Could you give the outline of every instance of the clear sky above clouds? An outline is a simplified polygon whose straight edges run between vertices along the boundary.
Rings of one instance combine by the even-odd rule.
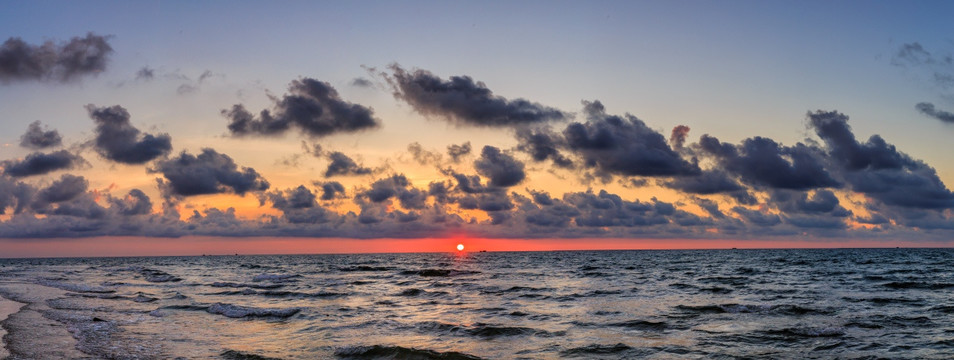
[[[882,244],[942,244],[954,234],[954,196],[946,185],[954,182],[954,159],[947,148],[954,130],[953,3],[942,1],[891,1],[349,2],[0,2],[0,150],[4,172],[0,186],[0,243],[35,246],[32,255],[55,238],[77,238],[74,243],[102,244],[104,238],[235,237],[433,238],[454,237],[534,239],[619,239],[613,244],[690,241],[774,241],[785,246],[874,240]],[[354,251],[365,251],[362,240],[353,240]]]

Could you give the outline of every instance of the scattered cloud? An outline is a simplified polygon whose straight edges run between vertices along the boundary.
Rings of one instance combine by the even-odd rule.
[[[42,127],[40,121],[35,121],[29,125],[27,131],[20,138],[20,146],[32,149],[41,149],[59,146],[62,144],[62,138],[58,131],[54,130],[48,130],[48,128]]]
[[[117,162],[127,164],[142,164],[167,154],[172,150],[171,137],[167,134],[159,134],[155,135],[141,132],[131,124],[129,111],[118,105],[110,107],[98,107],[91,104],[86,106],[89,116],[94,122],[96,126],[94,130],[95,136],[94,145],[98,153],[105,158]]]
[[[351,87],[352,86],[364,88],[372,87],[374,83],[370,80],[362,77],[355,77],[350,83]]]
[[[84,37],[75,37],[65,42],[48,41],[40,45],[31,45],[16,37],[8,38],[0,47],[0,83],[8,83],[17,81],[66,82],[76,81],[82,77],[97,75],[105,70],[113,50],[109,43],[109,37],[89,33]]]
[[[382,74],[393,90],[395,98],[405,101],[416,111],[426,116],[433,116],[443,118],[461,125],[496,127],[522,125],[552,121],[557,121],[569,119],[571,114],[523,99],[509,99],[496,95],[481,82],[475,82],[470,76],[452,76],[446,81],[426,70],[416,69],[409,71],[395,64],[390,66],[391,74]]]
[[[946,123],[954,123],[954,113],[942,110],[936,109],[934,104],[926,102],[921,102],[916,105],[916,109],[921,113],[925,115],[936,119]]]
[[[327,154],[328,159],[331,161],[328,166],[324,174],[325,177],[340,176],[344,176],[367,175],[372,173],[372,169],[360,165],[343,153],[335,151]]]
[[[219,153],[212,149],[206,147],[196,156],[183,151],[179,156],[157,161],[154,168],[149,171],[162,174],[164,179],[157,179],[160,189],[166,198],[178,198],[197,195],[228,193],[243,195],[248,192],[255,192],[267,190],[270,186],[268,182],[252,168],[245,167],[239,168],[229,156]]]
[[[45,153],[35,152],[28,155],[23,159],[19,160],[7,160],[0,162],[4,175],[17,178],[37,175],[41,175],[60,170],[72,169],[85,162],[81,157],[66,150],[60,150],[49,153]]]
[[[377,128],[381,122],[373,116],[373,109],[342,100],[336,90],[328,83],[309,78],[292,81],[287,95],[275,99],[274,110],[262,110],[257,117],[246,110],[243,105],[237,104],[220,112],[229,119],[228,129],[233,136],[256,136],[281,135],[294,127],[299,129],[302,133],[311,137],[320,137],[340,133],[348,133]]]
[[[484,146],[482,150],[481,157],[474,162],[474,168],[482,175],[490,179],[489,184],[496,187],[508,187],[516,185],[523,181],[527,177],[524,168],[524,164],[518,161],[508,154],[501,152],[498,148],[491,146]]]

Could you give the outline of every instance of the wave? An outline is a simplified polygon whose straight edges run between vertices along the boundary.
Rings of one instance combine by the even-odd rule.
[[[94,286],[82,284],[65,283],[63,282],[42,280],[37,282],[40,285],[56,288],[73,292],[84,293],[96,293],[101,294],[116,293],[115,289],[98,286]]]
[[[458,325],[429,321],[416,324],[415,328],[426,333],[434,333],[471,336],[486,339],[493,339],[501,337],[526,336],[550,337],[566,335],[564,331],[550,332],[545,330],[526,327],[497,325],[480,323],[476,323],[469,326],[465,325]]]
[[[657,331],[657,332],[666,330],[670,326],[665,322],[658,322],[643,320],[631,320],[629,321],[613,323],[606,324],[607,326],[616,327],[621,327],[629,329],[647,331]]]
[[[416,275],[424,277],[445,277],[454,276],[475,274],[479,274],[479,271],[474,271],[441,269],[423,269],[421,270],[405,270],[400,272],[401,275]]]
[[[137,272],[142,276],[144,280],[155,283],[174,282],[182,281],[182,279],[176,276],[170,274],[163,271],[139,266],[130,266],[121,270]]]
[[[301,275],[295,274],[261,274],[253,277],[252,282],[259,282],[268,281],[273,283],[277,283],[297,281],[297,278],[301,278]]]
[[[176,310],[199,311],[205,311],[211,314],[221,315],[231,318],[287,318],[299,313],[302,309],[297,307],[289,308],[262,308],[236,305],[225,303],[215,303],[210,305],[202,304],[189,304],[169,305],[161,307],[150,313],[150,315],[161,317],[166,314],[161,310]]]
[[[268,290],[258,291],[251,289],[243,289],[245,290],[225,291],[213,293],[209,295],[241,295],[246,296],[253,295],[269,297],[284,298],[321,298],[342,297],[349,295],[345,293],[329,292],[322,291],[315,293],[310,293],[291,291],[282,291]]]
[[[683,305],[677,305],[676,309],[688,314],[711,314],[734,313],[763,313],[798,316],[803,315],[828,315],[833,313],[833,310],[823,309],[819,309],[788,304],[778,305],[758,304],[754,305],[734,304],[723,304],[719,305],[703,305],[699,306]]]
[[[621,343],[618,343],[613,345],[593,344],[585,346],[573,348],[561,351],[561,355],[572,357],[587,357],[593,355],[601,355],[618,354],[634,350],[634,348]]]
[[[845,329],[841,327],[811,327],[801,328],[795,327],[797,328],[786,328],[778,330],[769,330],[765,332],[766,334],[787,337],[839,337],[845,335]]]
[[[946,289],[954,287],[954,283],[936,283],[922,282],[902,281],[897,282],[891,282],[883,284],[886,287],[894,289],[918,289],[933,290]]]
[[[338,266],[337,270],[343,272],[378,272],[391,271],[395,268],[384,266],[379,266],[357,265],[359,266],[339,267]]]
[[[223,288],[221,287],[239,288],[244,287],[258,289],[275,289],[280,288],[284,286],[283,284],[249,284],[245,283],[223,282],[214,282],[208,286]]]
[[[451,351],[445,352],[441,352],[425,349],[410,348],[398,346],[378,345],[370,346],[355,346],[340,348],[335,351],[335,356],[342,358],[365,359],[395,359],[418,360],[481,360],[479,357],[463,353]]]
[[[261,308],[241,306],[222,303],[214,303],[205,310],[212,314],[217,314],[232,318],[261,317],[288,318],[300,312],[301,308]]]
[[[235,350],[226,350],[219,355],[222,359],[227,360],[281,360],[280,358],[268,357],[255,354],[248,353]]]

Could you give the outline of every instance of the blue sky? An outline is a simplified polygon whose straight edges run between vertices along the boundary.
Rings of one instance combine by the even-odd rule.
[[[936,1],[664,1],[580,2],[533,1],[511,2],[154,2],[4,2],[0,14],[0,35],[38,45],[48,40],[60,42],[89,33],[106,36],[113,51],[105,71],[65,83],[46,81],[8,81],[0,85],[0,131],[7,146],[0,149],[3,159],[23,158],[32,151],[15,146],[29,123],[38,120],[63,135],[65,147],[84,155],[87,165],[73,170],[90,181],[89,190],[113,188],[116,194],[139,188],[152,198],[154,214],[163,213],[162,198],[149,164],[112,164],[87,146],[95,131],[84,107],[121,105],[131,114],[131,123],[144,133],[170,133],[173,143],[169,156],[210,147],[259,172],[273,185],[270,190],[314,186],[327,161],[303,155],[301,141],[344,153],[376,172],[338,180],[356,195],[381,178],[404,173],[417,187],[449,177],[429,164],[408,162],[407,145],[414,142],[438,153],[451,144],[473,143],[473,157],[454,170],[474,174],[469,165],[486,145],[497,147],[527,166],[527,180],[512,190],[529,197],[528,189],[541,188],[558,198],[562,192],[607,190],[629,200],[658,198],[678,205],[694,198],[668,189],[623,187],[619,176],[606,184],[580,179],[585,172],[552,171],[549,164],[533,162],[518,150],[513,129],[463,125],[433,116],[394,96],[386,76],[390,64],[425,70],[438,77],[469,76],[505,99],[525,99],[574,115],[550,126],[558,131],[571,121],[584,121],[582,101],[600,101],[609,115],[632,114],[666,138],[675,125],[689,126],[689,145],[705,133],[732,145],[759,135],[789,147],[808,138],[823,147],[806,120],[806,111],[836,110],[850,117],[849,125],[860,142],[877,133],[900,151],[933,167],[944,184],[954,183],[954,162],[945,146],[954,126],[918,112],[914,105],[928,101],[944,112],[954,110],[954,92],[936,74],[954,74],[951,63],[906,62],[898,57],[903,46],[916,43],[938,60],[954,52],[951,2]],[[376,130],[314,138],[291,131],[278,138],[238,138],[229,135],[222,110],[241,103],[254,114],[288,92],[290,82],[304,77],[327,82],[345,101],[371,108],[381,124]],[[263,215],[283,215],[253,194],[187,198],[175,204],[183,219],[194,210],[237,208],[243,220],[260,221]],[[49,185],[63,174],[57,172],[22,180],[39,188]],[[341,212],[356,211],[362,205],[345,201],[331,206]],[[843,205],[851,201],[851,189],[837,192]],[[355,77],[373,81],[372,87],[352,86]],[[156,75],[149,80],[135,76],[144,67]],[[461,214],[487,222],[489,214]],[[941,210],[941,217],[950,221],[950,210]],[[123,174],[123,182],[105,174]],[[701,161],[705,170],[712,160]]]

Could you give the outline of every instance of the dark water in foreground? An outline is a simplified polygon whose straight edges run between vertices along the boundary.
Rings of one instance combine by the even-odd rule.
[[[546,252],[439,254],[396,254],[0,260],[0,295],[31,304],[2,323],[9,333],[4,339],[15,359],[25,357],[27,346],[52,342],[30,324],[42,320],[67,329],[65,341],[88,358],[311,359],[317,358],[378,359],[724,358],[953,358],[954,346],[954,249],[850,249],[846,250],[738,250]]]

